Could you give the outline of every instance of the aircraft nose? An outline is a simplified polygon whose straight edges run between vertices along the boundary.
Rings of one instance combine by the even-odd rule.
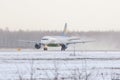
[[[41,43],[44,44],[45,44],[49,43],[49,39],[41,39]]]

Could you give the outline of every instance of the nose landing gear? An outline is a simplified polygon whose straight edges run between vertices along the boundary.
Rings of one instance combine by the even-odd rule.
[[[48,46],[46,45],[45,45],[43,50],[46,51],[48,50]]]
[[[49,48],[44,48],[44,51],[47,51],[48,49]]]

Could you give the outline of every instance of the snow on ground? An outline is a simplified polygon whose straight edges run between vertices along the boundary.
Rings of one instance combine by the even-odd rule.
[[[112,52],[106,51],[107,52],[101,51],[75,51],[77,52],[71,51],[18,51],[20,52],[15,51],[11,52],[13,51],[4,52],[6,51],[1,51],[0,54],[0,80],[20,80],[26,79],[35,78],[35,80],[42,80],[47,79],[45,80],[52,79],[51,80],[55,79],[62,80],[113,80],[118,80],[120,79],[119,75],[120,77],[120,52],[118,51],[110,51]]]

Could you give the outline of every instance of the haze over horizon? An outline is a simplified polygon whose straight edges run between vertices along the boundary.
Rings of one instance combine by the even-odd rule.
[[[60,31],[63,30],[64,24],[66,21],[68,24],[68,29],[71,31],[100,31],[112,31],[110,30],[116,31],[120,31],[120,4],[119,6],[120,1],[118,0],[0,0],[0,28],[2,29],[6,29],[7,26],[11,31],[22,29],[23,30],[56,30]]]

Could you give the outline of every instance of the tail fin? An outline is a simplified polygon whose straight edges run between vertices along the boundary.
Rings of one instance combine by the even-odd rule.
[[[62,35],[63,36],[67,36],[67,23],[65,23],[64,29]]]

